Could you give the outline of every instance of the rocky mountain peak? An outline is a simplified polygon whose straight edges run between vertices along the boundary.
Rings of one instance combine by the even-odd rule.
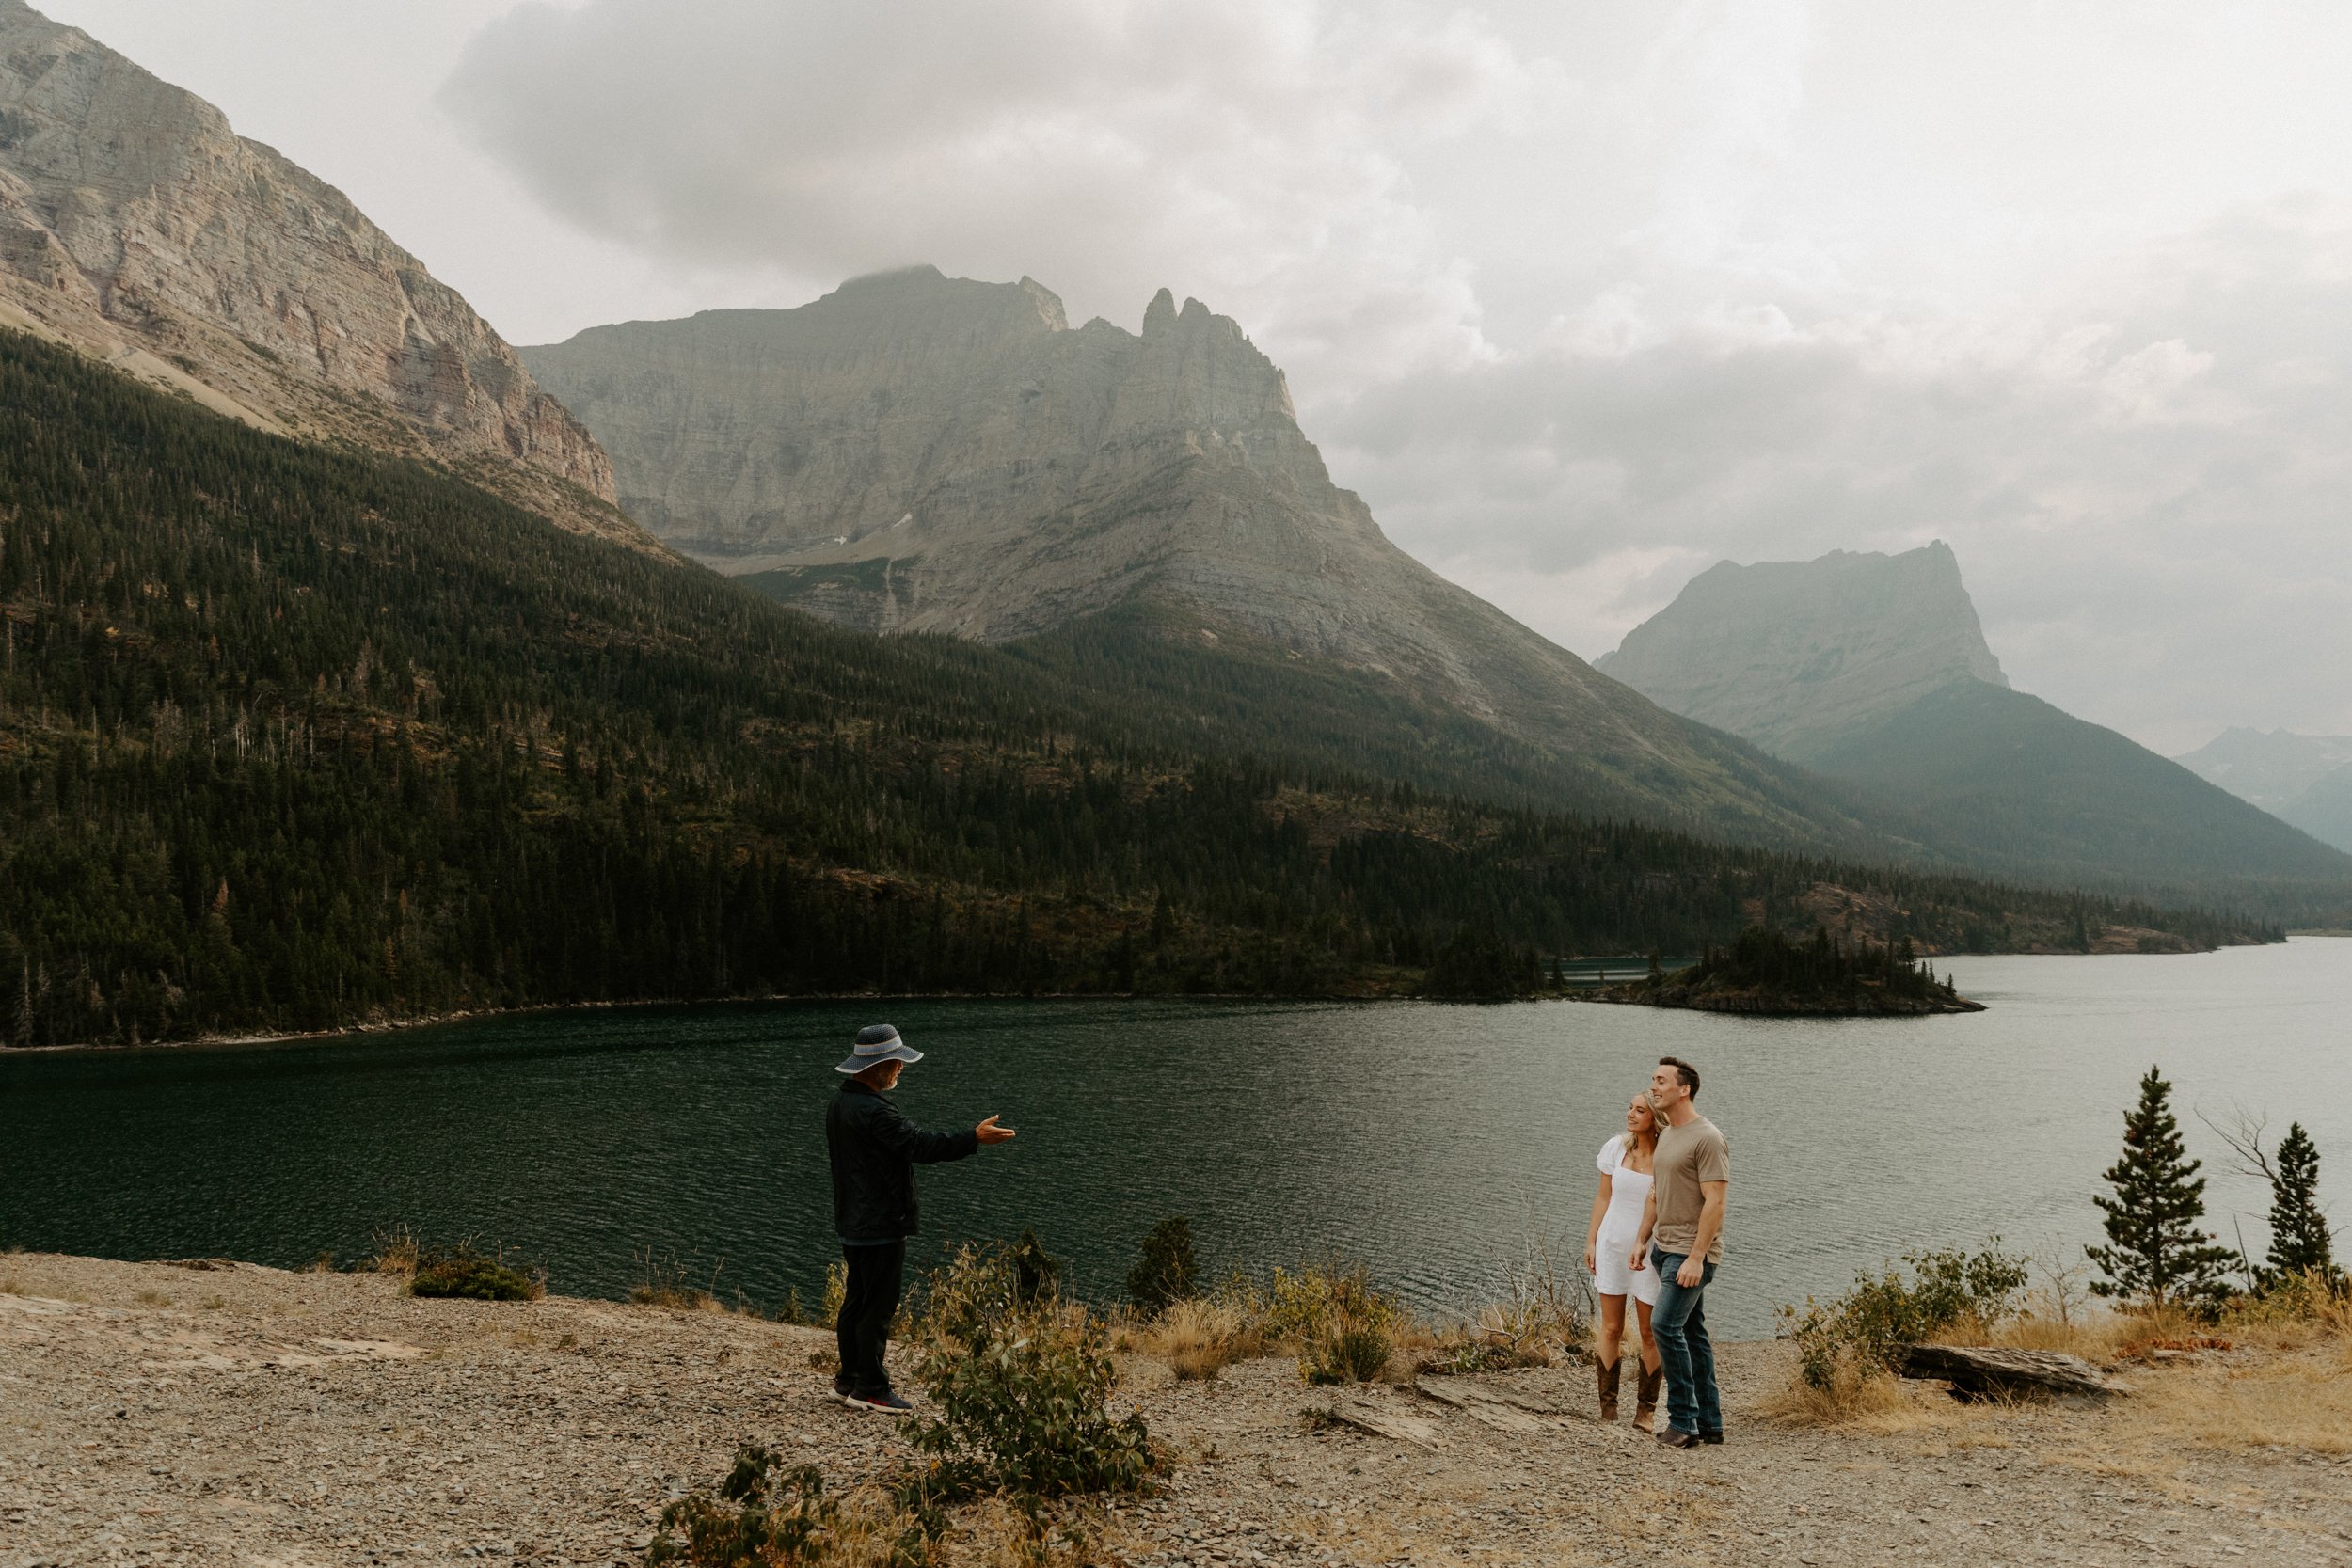
[[[1988,646],[1952,550],[1938,541],[1899,555],[1835,551],[1808,562],[1718,563],[1692,579],[1669,607],[1629,633],[1619,649],[1597,661],[1597,667],[1675,711],[1746,736],[1772,751],[1802,759],[1818,744],[1871,717],[1894,711],[1934,690],[1968,680],[2007,689],[2009,682]]]
[[[614,324],[522,353],[531,370],[584,417],[614,455],[624,508],[680,548],[725,570],[920,557],[984,515],[993,526],[1037,522],[1170,465],[1241,466],[1295,493],[1313,492],[1363,530],[1360,503],[1332,488],[1319,455],[1299,431],[1284,376],[1232,319],[1162,289],[1147,308],[1139,336],[1099,318],[1070,330],[1061,299],[1030,277],[1008,284],[956,278],[927,265],[857,277],[797,309],[708,311],[678,322]],[[1018,636],[1036,620],[998,604],[981,621],[935,594],[936,610],[960,628]]]
[[[220,110],[17,0],[0,0],[0,324],[56,340],[263,428],[442,459],[562,523],[642,543],[644,538],[614,512],[611,461],[586,430],[537,385],[512,350],[460,297],[378,229],[343,195],[264,145],[237,136]]]

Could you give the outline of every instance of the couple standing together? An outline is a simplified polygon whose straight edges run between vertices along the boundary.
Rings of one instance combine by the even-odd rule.
[[[1688,1062],[1662,1057],[1648,1087],[1628,1108],[1625,1132],[1604,1145],[1596,1162],[1602,1176],[1592,1211],[1584,1262],[1595,1280],[1601,1311],[1596,1355],[1601,1418],[1617,1418],[1627,1299],[1636,1304],[1641,1348],[1635,1425],[1652,1431],[1661,1377],[1667,1397],[1668,1424],[1654,1429],[1657,1441],[1676,1449],[1724,1441],[1723,1420],[1703,1299],[1720,1260],[1729,1175],[1728,1148],[1721,1132],[1695,1109],[1700,1075]]]

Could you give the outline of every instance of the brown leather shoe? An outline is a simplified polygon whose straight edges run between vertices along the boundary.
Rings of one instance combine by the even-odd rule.
[[[1614,1422],[1619,1417],[1619,1397],[1622,1370],[1622,1358],[1604,1365],[1596,1364],[1600,1419],[1604,1422]]]
[[[1668,1425],[1655,1433],[1655,1440],[1661,1444],[1671,1448],[1683,1449],[1697,1446],[1701,1440],[1697,1434],[1681,1431]]]
[[[1657,1368],[1639,1370],[1637,1385],[1637,1404],[1633,1423],[1642,1431],[1652,1432],[1656,1427],[1656,1412],[1662,1386],[1662,1363]]]

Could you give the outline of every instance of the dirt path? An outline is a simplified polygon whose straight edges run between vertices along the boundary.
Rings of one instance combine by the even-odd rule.
[[[405,1299],[377,1277],[0,1255],[0,1568],[72,1563],[303,1564],[432,1563],[507,1557],[546,1563],[634,1563],[666,1498],[716,1480],[739,1441],[755,1438],[821,1466],[836,1484],[887,1472],[905,1452],[892,1422],[833,1406],[808,1357],[828,1337],[749,1319],[562,1299],[510,1306]],[[1136,1363],[1128,1389],[1182,1458],[1163,1495],[1118,1513],[1099,1557],[1149,1565],[1601,1563],[1635,1556],[1694,1563],[2219,1563],[2242,1557],[2352,1565],[2352,1445],[2235,1451],[2194,1445],[2129,1399],[2106,1413],[1963,1410],[1927,1388],[1879,1433],[1789,1432],[1741,1418],[1780,1369],[1778,1346],[1735,1346],[1724,1356],[1731,1443],[1682,1453],[1590,1420],[1589,1374],[1560,1368],[1478,1380],[1518,1400],[1464,1409],[1386,1386],[1352,1396],[1428,1427],[1424,1444],[1310,1427],[1300,1413],[1318,1399],[1284,1359],[1241,1364],[1212,1384],[1175,1384],[1156,1363]]]

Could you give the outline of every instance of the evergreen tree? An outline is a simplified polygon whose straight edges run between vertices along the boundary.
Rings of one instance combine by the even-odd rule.
[[[2093,1198],[2106,1214],[2105,1228],[2112,1245],[2088,1247],[2086,1252],[2106,1276],[2090,1287],[2095,1294],[2157,1304],[2209,1307],[2229,1292],[2222,1272],[2234,1256],[2197,1226],[2204,1212],[2201,1162],[2187,1158],[2169,1100],[2171,1086],[2153,1066],[2141,1081],[2139,1103],[2126,1114],[2123,1155],[2104,1174],[2116,1193]]]
[[[1148,1312],[1160,1312],[1176,1301],[1189,1298],[1197,1293],[1199,1270],[1192,1230],[1186,1216],[1173,1216],[1157,1223],[1143,1241],[1138,1259],[1126,1279],[1127,1294],[1136,1307]]]
[[[2273,1201],[2268,1214],[2272,1236],[2266,1259],[2268,1277],[2311,1273],[2329,1279],[2335,1276],[2330,1231],[2316,1199],[2319,1153],[2298,1122],[2293,1123],[2277,1148],[2272,1177]]]

